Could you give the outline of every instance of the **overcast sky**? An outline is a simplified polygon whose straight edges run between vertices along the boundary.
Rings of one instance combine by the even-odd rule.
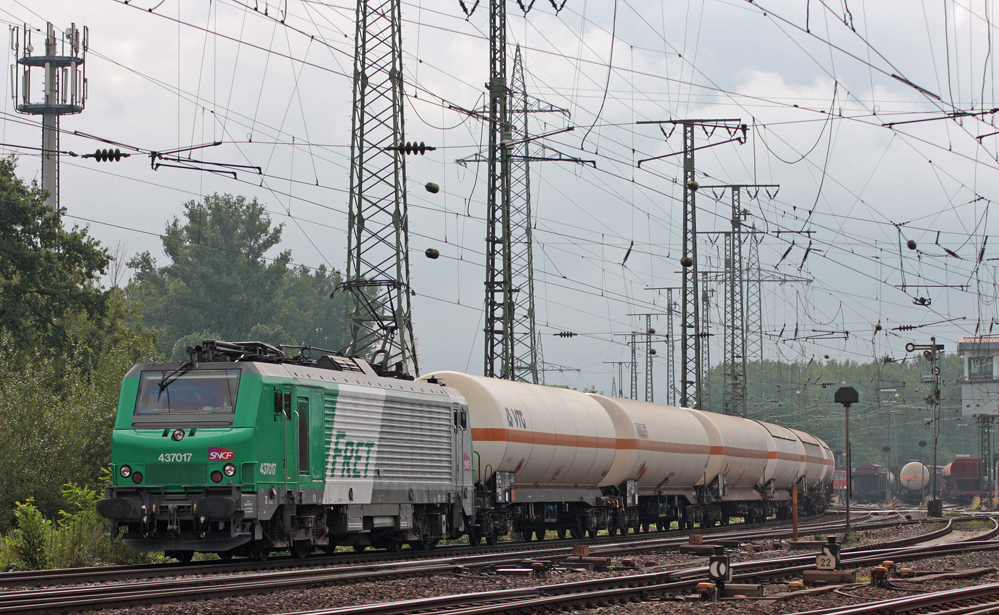
[[[765,356],[792,361],[903,359],[907,342],[926,343],[932,334],[953,350],[958,336],[989,332],[996,318],[998,238],[991,241],[990,199],[999,198],[995,127],[994,4],[969,2],[743,1],[672,2],[568,0],[557,16],[548,1],[537,1],[526,18],[516,2],[509,2],[509,43],[522,45],[528,92],[570,114],[536,114],[531,130],[538,134],[574,127],[544,142],[567,155],[595,161],[596,166],[549,162],[532,165],[537,310],[546,363],[571,369],[546,373],[546,381],[609,391],[617,370],[604,362],[630,360],[625,334],[645,327],[633,314],[666,311],[665,295],[647,288],[678,286],[682,215],[681,156],[637,162],[683,150],[682,134],[639,121],[735,117],[748,125],[748,139],[697,151],[696,166],[700,184],[780,184],[778,190],[744,191],[745,223],[758,231],[764,277],[808,280],[764,283]],[[164,263],[158,236],[186,202],[217,191],[257,197],[285,228],[283,245],[300,265],[345,268],[354,11],[352,2],[133,0],[8,0],[0,6],[0,20],[30,28],[88,26],[90,47],[86,60],[89,97],[83,114],[63,117],[61,149],[82,154],[104,145],[75,131],[152,151],[223,141],[224,145],[195,151],[195,159],[262,167],[264,175],[241,171],[233,178],[194,170],[152,169],[143,154],[113,164],[63,156],[61,172],[62,207],[108,247],[123,245],[127,255],[149,249]],[[482,124],[448,107],[480,108],[488,75],[487,1],[466,19],[458,0],[417,0],[403,3],[407,139],[437,146],[437,151],[408,159],[413,311],[422,368],[482,372],[485,168],[454,161],[474,154],[488,136]],[[22,178],[40,178],[38,118],[14,114],[9,75],[4,81],[3,151],[18,153]],[[704,189],[698,195],[698,231],[730,230],[730,192]],[[699,249],[701,270],[721,269],[721,236],[704,234]],[[721,286],[713,282],[711,362],[721,359]],[[698,146],[727,141],[725,131],[698,132]],[[664,391],[664,345],[660,345],[656,392]],[[422,190],[428,180],[443,187],[437,195]],[[439,261],[422,256],[429,246],[441,251]],[[579,333],[575,338],[553,337],[559,330]],[[45,36],[34,33],[36,55]]]

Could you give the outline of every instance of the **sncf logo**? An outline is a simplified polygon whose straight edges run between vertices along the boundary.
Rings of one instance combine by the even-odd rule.
[[[464,453],[463,466],[463,470],[466,471],[471,471],[472,469],[472,464],[469,455],[465,454]]]
[[[209,452],[208,457],[209,461],[230,461],[234,459],[234,451],[220,447],[209,447]]]

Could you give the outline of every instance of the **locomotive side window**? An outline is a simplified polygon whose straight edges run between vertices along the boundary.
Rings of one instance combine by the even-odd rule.
[[[234,413],[240,374],[240,370],[202,370],[179,373],[157,370],[141,372],[135,411],[135,415],[192,415],[221,414],[230,415]]]
[[[310,470],[309,445],[309,399],[304,397],[298,397],[298,425],[299,441],[298,445],[299,461],[299,473],[308,474]]]

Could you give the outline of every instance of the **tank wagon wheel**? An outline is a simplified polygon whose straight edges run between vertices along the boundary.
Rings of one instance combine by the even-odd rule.
[[[585,535],[585,531],[578,527],[573,527],[569,529],[571,538],[576,539],[582,539]]]
[[[267,561],[270,554],[270,548],[258,548],[252,551],[252,558],[257,561],[262,562]]]
[[[389,540],[385,547],[386,550],[391,553],[399,552],[402,547],[402,542],[395,540]]]
[[[556,531],[557,536],[559,540],[563,540],[566,538],[567,534],[567,530],[565,528],[560,527]]]
[[[592,539],[596,539],[599,530],[593,529],[589,530],[587,530],[587,536]]]
[[[482,540],[482,536],[478,532],[471,528],[468,533],[468,541],[470,546],[475,547],[480,546]]]
[[[536,539],[540,542],[540,541],[544,541],[546,538],[546,530],[544,529],[540,529],[535,532]]]
[[[173,558],[182,563],[191,563],[194,553],[193,551],[166,551],[164,554],[165,556]]]
[[[328,555],[332,555],[335,553],[338,546],[338,542],[331,539],[327,544],[322,547],[324,552]]]
[[[433,538],[424,538],[417,541],[413,541],[409,543],[410,549],[423,550],[430,550],[434,548],[437,544],[438,540]]]
[[[357,544],[352,547],[355,552],[362,552],[366,550],[368,545],[363,545]],[[412,547],[412,542],[411,545]]]
[[[629,527],[627,526],[623,526],[620,528],[620,532],[621,536],[627,536],[629,532]]]
[[[231,550],[227,551],[217,552],[218,558],[224,561],[229,561],[233,559],[234,553]]]
[[[487,545],[491,546],[495,546],[498,542],[499,536],[495,534],[491,534],[485,537]]]
[[[311,553],[311,545],[306,541],[295,541],[290,549],[292,556],[298,559],[304,559]]]
[[[524,531],[520,532],[521,539],[526,542],[528,542],[532,541],[534,535],[534,531]]]
[[[644,533],[649,533],[651,529],[650,525],[651,524],[647,522],[643,522],[641,525],[641,531]]]

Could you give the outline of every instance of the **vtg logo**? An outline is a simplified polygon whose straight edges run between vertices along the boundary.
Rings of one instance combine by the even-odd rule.
[[[518,409],[505,408],[507,421],[509,427],[516,427],[524,429],[527,429],[527,423],[522,411]]]
[[[208,457],[209,461],[230,461],[234,459],[234,451],[220,447],[209,447],[209,452]]]

